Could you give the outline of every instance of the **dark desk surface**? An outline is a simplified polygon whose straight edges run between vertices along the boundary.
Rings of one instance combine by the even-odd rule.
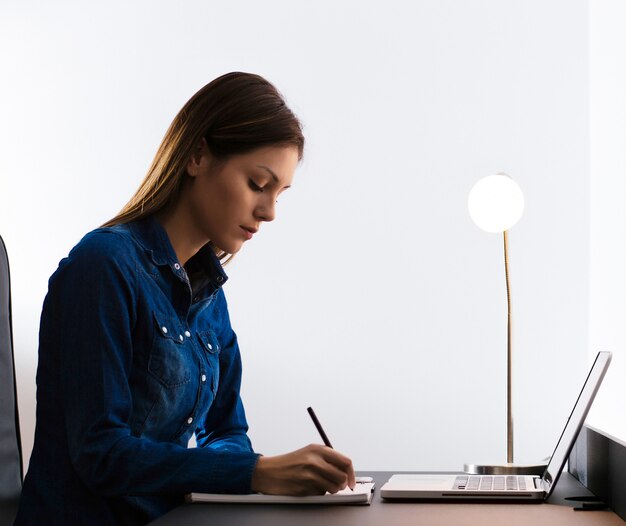
[[[362,472],[358,474],[373,476],[377,487],[371,506],[315,505],[185,504],[150,524],[150,526],[233,526],[266,526],[285,525],[312,526],[341,524],[347,526],[406,526],[422,524],[430,526],[478,525],[486,526],[490,524],[511,526],[522,525],[547,525],[556,526],[597,525],[624,526],[624,521],[612,511],[573,511],[573,505],[564,499],[569,496],[591,494],[576,479],[566,472],[561,477],[553,494],[546,504],[504,504],[412,503],[386,502],[381,499],[379,490],[392,473],[388,472]]]

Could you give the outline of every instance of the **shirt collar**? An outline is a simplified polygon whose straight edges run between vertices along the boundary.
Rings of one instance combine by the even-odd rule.
[[[151,257],[156,266],[170,266],[175,272],[180,269],[178,260],[167,233],[155,216],[151,215],[145,218],[128,223],[129,229],[137,241]],[[203,273],[210,283],[217,287],[222,286],[228,278],[222,267],[220,260],[216,255],[211,244],[207,243],[188,261],[186,266],[194,272]]]

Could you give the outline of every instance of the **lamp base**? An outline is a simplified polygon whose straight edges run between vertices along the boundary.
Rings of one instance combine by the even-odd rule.
[[[513,464],[509,463],[492,465],[480,464],[470,464],[466,463],[464,466],[464,472],[469,474],[486,475],[542,475],[548,465],[544,463],[530,464]]]

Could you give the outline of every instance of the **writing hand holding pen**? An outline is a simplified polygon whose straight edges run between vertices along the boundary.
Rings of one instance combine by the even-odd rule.
[[[269,494],[292,495],[302,496],[323,494],[327,492],[335,493],[347,487],[354,489],[355,485],[355,475],[351,460],[345,456],[333,449],[324,432],[322,439],[327,445],[311,444],[301,449],[282,455],[269,457],[259,456],[252,478],[251,491]]]
[[[313,422],[325,445],[329,448],[334,449],[328,438],[315,413],[312,408],[313,407],[308,407],[307,410]],[[354,484],[351,486],[349,482],[348,485],[353,492],[354,489]],[[352,473],[353,477],[354,475],[353,471]]]

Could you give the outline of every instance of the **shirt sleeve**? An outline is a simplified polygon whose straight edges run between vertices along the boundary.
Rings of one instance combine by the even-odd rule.
[[[136,275],[133,258],[120,248],[120,233],[99,232],[86,239],[71,253],[51,280],[49,294],[53,299],[42,315],[42,328],[55,336],[59,348],[62,412],[71,462],[82,481],[96,493],[107,496],[200,492],[249,493],[252,475],[258,456],[248,448],[197,448],[189,449],[176,444],[153,441],[132,436],[129,424],[132,411],[132,396],[129,381],[133,360],[132,332],[135,322],[136,302]],[[47,316],[52,323],[43,323]]]
[[[240,393],[242,370],[241,358],[236,335],[231,326],[225,297],[221,288],[217,293],[217,307],[221,313],[221,332],[218,336],[221,348],[219,359],[220,379],[216,397],[205,419],[196,430],[196,440],[199,447],[204,447],[222,451],[241,451],[252,452],[252,446],[247,434],[248,426]]]

